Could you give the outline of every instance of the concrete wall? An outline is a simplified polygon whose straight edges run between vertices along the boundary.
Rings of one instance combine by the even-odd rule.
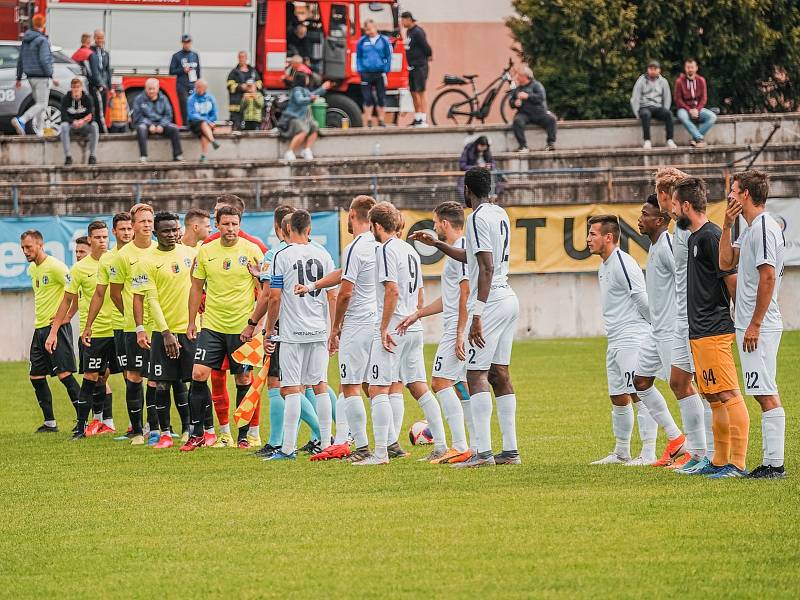
[[[596,274],[592,273],[575,274],[521,275],[510,276],[511,284],[520,300],[521,316],[517,331],[517,338],[562,338],[602,336],[603,328],[599,305],[599,288]],[[0,293],[0,329],[3,333],[0,349],[0,361],[27,360],[33,323],[33,299],[30,291]],[[780,295],[780,304],[783,308],[784,324],[787,329],[800,329],[800,312],[791,309],[800,303],[800,268],[786,268]],[[441,335],[441,320],[437,317],[425,320],[425,336],[427,341],[436,341]],[[425,281],[425,292],[427,300],[435,299],[440,293],[438,278]],[[76,321],[73,325],[74,334],[78,335],[78,326]]]

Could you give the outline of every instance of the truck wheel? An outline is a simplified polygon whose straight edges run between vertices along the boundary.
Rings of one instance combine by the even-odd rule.
[[[326,120],[326,126],[330,128],[341,128],[345,118],[349,120],[350,127],[362,127],[363,123],[360,106],[354,101],[346,95],[337,93],[327,95],[328,106]]]

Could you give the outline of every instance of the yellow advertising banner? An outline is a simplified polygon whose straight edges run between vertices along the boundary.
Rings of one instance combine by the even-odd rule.
[[[530,273],[590,272],[598,270],[601,259],[590,254],[586,244],[587,222],[591,216],[601,214],[618,214],[622,229],[620,247],[628,252],[644,267],[650,240],[639,233],[637,222],[641,211],[641,204],[597,204],[580,205],[511,207],[507,208],[512,228],[510,258],[510,272],[515,274]],[[413,231],[433,229],[432,212],[416,210],[402,210],[405,220],[403,240]],[[441,273],[443,254],[431,248],[418,243],[414,245],[422,257],[424,276],[437,276]],[[724,215],[725,201],[711,203],[708,208],[709,219],[721,225]],[[347,213],[342,211],[340,221],[342,249],[353,239],[347,231]]]

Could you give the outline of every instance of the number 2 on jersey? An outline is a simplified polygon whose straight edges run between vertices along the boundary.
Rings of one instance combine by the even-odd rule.
[[[502,257],[503,255],[502,262],[509,262],[509,255],[508,251],[509,245],[509,224],[505,221],[500,221],[500,232],[502,236],[504,236],[503,248]]]

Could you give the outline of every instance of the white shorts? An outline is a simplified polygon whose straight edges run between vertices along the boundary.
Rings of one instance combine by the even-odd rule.
[[[635,394],[636,392],[633,382],[638,360],[639,350],[640,346],[613,347],[609,345],[606,355],[606,361],[608,388],[608,392],[610,396],[626,394]]]
[[[424,345],[423,332],[421,331],[409,331],[404,335],[400,336],[399,350],[400,348],[399,375],[399,380],[405,385],[416,382],[426,382],[427,378],[424,355]]]
[[[395,334],[391,335],[397,344],[392,353],[385,350],[381,341],[379,332],[375,331],[373,335],[370,357],[370,367],[368,375],[368,384],[379,386],[387,386],[399,380],[404,384],[427,380],[424,363],[423,344],[423,336],[422,331],[411,331],[402,336]]]
[[[644,377],[655,377],[669,382],[671,363],[671,358],[673,339],[656,339],[651,331],[643,341],[640,347],[637,364],[635,371],[636,374]]]
[[[492,364],[503,365],[509,365],[512,351],[515,330],[519,314],[519,304],[516,295],[512,295],[495,302],[486,305],[481,319],[483,337],[486,343],[482,349],[468,342],[466,367],[468,371],[488,371]],[[468,320],[468,328],[472,321],[471,314]]]
[[[299,343],[281,342],[280,351],[280,382],[282,387],[306,385],[316,385],[327,380],[327,373],[329,356],[325,341]]]
[[[760,333],[756,350],[752,352],[744,352],[743,345],[744,330],[736,329],[737,346],[744,378],[746,394],[755,396],[766,395],[775,395],[779,393],[776,381],[777,357],[782,331],[772,331]]]
[[[444,333],[435,354],[433,364],[432,373],[432,377],[436,377],[450,380],[456,382],[466,380],[466,362],[459,360],[456,354],[456,332],[452,330]]]
[[[363,324],[361,325],[345,325],[341,332],[338,356],[340,380],[342,384],[354,385],[368,381],[367,377],[370,365],[370,354],[374,333],[374,324]]]
[[[695,371],[693,358],[689,342],[688,331],[684,334],[676,331],[672,338],[671,357],[671,365],[676,367],[687,373],[694,373]]]

